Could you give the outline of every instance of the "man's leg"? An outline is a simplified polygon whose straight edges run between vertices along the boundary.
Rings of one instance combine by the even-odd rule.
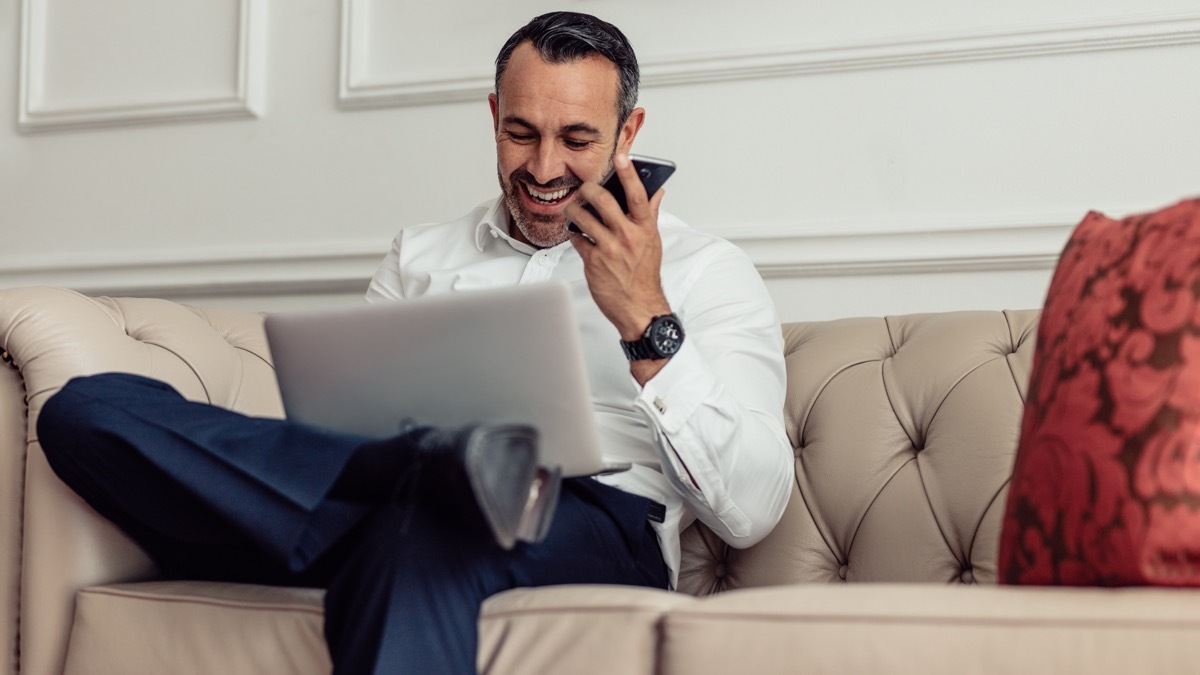
[[[484,599],[509,588],[569,583],[603,583],[666,587],[668,578],[656,537],[647,520],[650,501],[586,479],[566,480],[548,539],[537,545],[520,544],[510,552],[499,548],[480,525],[472,526],[425,507],[429,502],[423,495],[411,508],[400,502],[378,510],[363,522],[348,544],[351,549],[326,593],[325,631],[337,675],[400,673],[475,673],[477,645],[477,618]]]
[[[588,480],[565,482],[556,518],[545,543],[500,549],[481,518],[463,519],[463,509],[445,508],[444,483],[416,474],[428,491],[373,505],[332,499],[363,439],[300,427],[277,420],[259,420],[184,399],[163,383],[128,375],[105,375],[73,381],[47,403],[39,420],[39,435],[54,470],[96,509],[132,535],[166,569],[181,576],[255,582],[323,585],[332,577],[327,600],[326,633],[338,672],[474,672],[478,609],[484,598],[508,588],[563,583],[620,583],[665,587],[667,577],[654,535],[645,524],[649,501]],[[308,569],[302,576],[288,571]]]
[[[370,509],[367,505],[324,499],[346,462],[364,439],[290,424],[280,420],[252,418],[209,405],[187,401],[166,384],[134,375],[111,374],[75,379],[47,402],[38,421],[39,438],[55,473],[103,515],[130,534],[168,573],[199,578],[296,584],[291,574],[306,568]]]

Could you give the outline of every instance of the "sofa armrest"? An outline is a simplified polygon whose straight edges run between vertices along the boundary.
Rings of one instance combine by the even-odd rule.
[[[94,512],[53,474],[36,439],[36,417],[47,399],[72,377],[114,371],[137,373],[166,381],[190,399],[206,401],[251,414],[280,416],[282,410],[259,315],[236,311],[205,311],[162,300],[89,298],[65,289],[41,287],[0,291],[0,346],[12,359],[0,387],[0,418],[6,422],[0,440],[0,486],[5,558],[0,564],[4,587],[0,594],[6,613],[19,606],[19,636],[20,672],[41,675],[61,672],[77,590],[85,586],[153,577],[154,565],[128,538]],[[10,571],[12,552],[20,551],[19,569]],[[19,605],[9,598],[19,578]],[[6,635],[16,631],[6,623]]]
[[[21,520],[26,444],[24,389],[19,372],[5,360],[0,366],[0,632],[0,673],[9,674],[16,673],[18,616],[22,525]]]

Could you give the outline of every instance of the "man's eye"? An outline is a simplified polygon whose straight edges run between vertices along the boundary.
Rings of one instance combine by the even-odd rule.
[[[510,139],[516,142],[522,143],[531,141],[533,138],[533,136],[528,134],[519,134],[510,132],[506,134]]]
[[[568,148],[576,150],[580,150],[585,148],[590,145],[590,141],[583,141],[577,140],[567,139],[563,142]]]

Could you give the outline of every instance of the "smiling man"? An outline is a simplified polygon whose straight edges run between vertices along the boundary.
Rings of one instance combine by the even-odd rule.
[[[575,521],[561,511],[537,555],[558,570],[531,569],[530,584],[602,581],[585,559],[613,572],[618,583],[649,585],[673,584],[679,572],[679,532],[698,518],[733,547],[746,547],[762,539],[778,521],[789,497],[792,453],[784,433],[782,417],[785,380],[779,322],[764,285],[746,255],[726,241],[696,231],[660,209],[665,191],[647,196],[628,157],[648,114],[637,105],[639,68],[630,43],[616,27],[589,15],[560,11],[535,18],[506,41],[496,60],[495,93],[488,97],[495,138],[500,194],[455,221],[405,227],[398,235],[366,294],[369,302],[550,281],[565,282],[572,291],[604,454],[609,462],[633,464],[631,471],[563,482],[564,503],[587,490],[589,536],[571,530]],[[627,194],[627,213],[599,182],[614,168]],[[636,571],[648,550],[667,570],[661,582]],[[650,501],[650,510],[636,506],[636,497]],[[583,233],[569,232],[567,221],[576,223]],[[590,204],[601,217],[594,217],[581,203]],[[496,354],[477,358],[503,358],[501,344]]]
[[[571,288],[605,460],[633,467],[619,474],[563,480],[553,520],[540,520],[533,435],[526,429],[500,426],[445,430],[413,426],[386,440],[358,437],[276,419],[254,418],[184,398],[164,382],[115,372],[72,380],[45,403],[38,419],[38,437],[54,471],[97,510],[136,540],[170,577],[325,587],[325,635],[336,674],[474,672],[478,613],[486,597],[516,587],[576,583],[673,587],[680,567],[679,532],[698,518],[733,547],[752,546],[774,528],[790,495],[792,455],[782,427],[784,371],[780,325],[763,283],[744,254],[727,242],[691,229],[659,209],[664,192],[647,196],[627,156],[647,116],[637,102],[638,66],[629,42],[615,27],[588,15],[560,12],[538,17],[511,37],[496,60],[496,92],[489,97],[501,193],[455,221],[403,228],[368,287],[369,302],[557,280]],[[614,168],[628,196],[627,212],[597,183]],[[500,530],[528,516],[549,524],[533,537]],[[477,362],[481,378],[506,345],[462,357]],[[568,219],[583,233],[568,232]]]

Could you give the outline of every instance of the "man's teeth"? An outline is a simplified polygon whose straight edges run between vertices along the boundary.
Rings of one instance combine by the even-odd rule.
[[[542,192],[537,190],[525,183],[526,191],[530,196],[539,201],[546,203],[554,203],[566,196],[570,192],[570,188],[566,188],[550,192]]]

